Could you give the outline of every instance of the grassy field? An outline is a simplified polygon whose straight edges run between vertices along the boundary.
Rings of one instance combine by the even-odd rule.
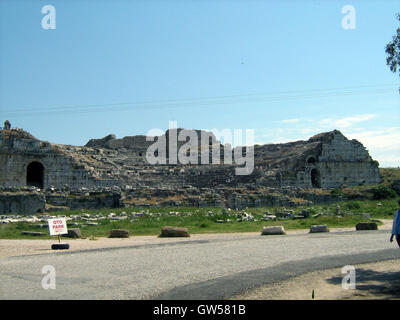
[[[83,225],[79,226],[85,238],[107,237],[111,229],[128,229],[131,235],[159,235],[162,226],[168,226],[187,227],[192,234],[201,233],[258,232],[265,226],[283,225],[286,230],[301,229],[307,229],[312,225],[327,224],[329,228],[342,227],[354,227],[359,222],[366,222],[371,220],[392,219],[397,206],[397,198],[383,200],[350,201],[326,205],[319,205],[291,208],[290,209],[298,213],[305,209],[309,210],[312,215],[308,218],[295,220],[266,221],[262,220],[266,211],[274,213],[276,208],[261,207],[257,208],[249,208],[245,210],[233,210],[229,211],[218,208],[170,207],[160,208],[139,207],[114,209],[66,211],[49,214],[70,216],[84,213],[93,214],[101,214],[105,216],[112,212],[118,217],[124,212],[129,216],[125,221],[110,221],[110,219],[98,220],[96,226]],[[28,223],[21,223],[0,224],[0,239],[49,239],[48,230]],[[256,221],[249,221],[237,222],[237,214],[244,211],[252,215]],[[31,236],[21,235],[21,231],[36,231],[45,232],[44,236]],[[370,213],[370,220],[357,215],[349,215],[342,213]],[[134,218],[129,217],[131,213],[141,211],[146,213],[142,216]],[[324,212],[330,214],[314,218],[310,217],[318,212]],[[337,211],[339,205],[342,216],[338,216]],[[231,220],[231,222],[216,222],[219,220]],[[170,212],[179,212],[179,215],[174,215]],[[77,220],[72,222],[86,222]],[[278,208],[281,212],[284,208]]]

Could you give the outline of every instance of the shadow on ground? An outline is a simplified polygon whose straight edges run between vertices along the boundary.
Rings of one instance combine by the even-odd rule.
[[[355,289],[352,296],[376,296],[378,300],[379,298],[386,299],[400,299],[400,271],[389,272],[385,271],[382,272],[368,269],[358,268],[356,270],[356,291]],[[326,280],[328,283],[336,285],[341,285],[343,276],[337,276]]]

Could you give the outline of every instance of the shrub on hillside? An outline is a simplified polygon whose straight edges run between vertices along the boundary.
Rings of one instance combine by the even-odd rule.
[[[331,191],[331,195],[339,196],[343,196],[345,195],[342,191],[341,189],[337,188],[336,188]]]
[[[360,209],[361,207],[360,203],[358,202],[349,202],[345,204],[345,207],[349,210]]]
[[[396,192],[392,189],[386,186],[377,186],[379,187],[372,188],[371,191],[373,195],[373,199],[378,200],[394,198],[396,197]]]

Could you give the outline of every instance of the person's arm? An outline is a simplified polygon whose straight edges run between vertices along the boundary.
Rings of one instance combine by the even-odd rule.
[[[397,234],[397,220],[399,216],[399,210],[397,210],[393,221],[392,232],[390,239],[390,242],[394,241],[393,240],[394,235]]]

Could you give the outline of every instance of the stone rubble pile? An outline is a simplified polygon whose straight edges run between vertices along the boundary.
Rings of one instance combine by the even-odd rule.
[[[40,225],[40,223],[47,223],[47,220],[58,217],[65,217],[68,224],[72,226],[83,225],[97,225],[100,221],[109,220],[112,222],[125,221],[135,222],[144,217],[153,218],[159,218],[166,215],[171,216],[178,216],[183,217],[195,214],[189,211],[170,211],[166,213],[156,212],[149,212],[149,210],[141,210],[128,212],[124,211],[118,214],[113,212],[109,213],[88,213],[72,214],[68,216],[44,214],[32,215],[0,215],[0,224],[15,223],[28,223]],[[298,219],[304,219],[309,217],[316,218],[323,216],[335,216],[339,217],[350,216],[360,216],[365,219],[370,219],[371,217],[369,213],[343,211],[337,212],[332,212],[326,211],[317,213],[312,215],[310,210],[304,209],[297,212],[293,210],[284,209],[276,209],[274,213],[266,211],[264,214],[259,214],[256,218],[253,214],[243,211],[236,213],[230,209],[224,209],[220,212],[208,211],[206,217],[216,217],[216,222],[229,222],[234,221],[238,222],[267,221]]]

